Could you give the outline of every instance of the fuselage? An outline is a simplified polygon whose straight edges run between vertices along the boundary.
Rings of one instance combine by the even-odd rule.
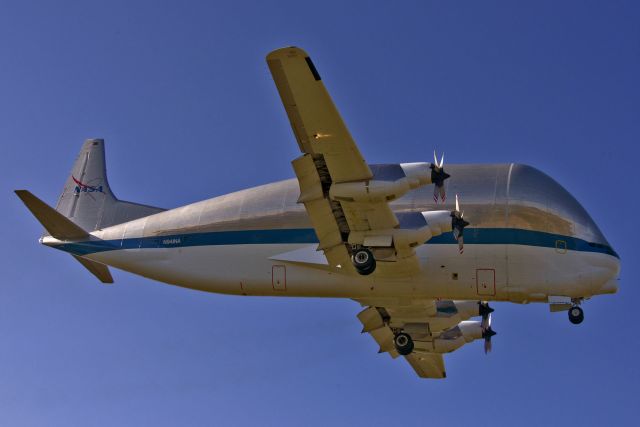
[[[461,194],[465,216],[471,224],[465,231],[465,251],[461,255],[450,232],[436,237],[416,249],[422,268],[419,274],[399,280],[380,277],[343,275],[336,266],[330,266],[316,249],[318,241],[303,205],[297,203],[299,189],[297,179],[281,181],[229,194],[95,231],[91,241],[66,244],[47,237],[43,243],[137,274],[170,284],[211,292],[246,295],[364,298],[375,297],[467,299],[497,300],[519,302],[546,301],[550,295],[580,298],[616,291],[620,260],[594,222],[574,197],[551,178],[534,168],[517,164],[448,166],[447,194]],[[452,208],[433,201],[431,185],[411,191],[391,204],[395,212],[419,212]]]

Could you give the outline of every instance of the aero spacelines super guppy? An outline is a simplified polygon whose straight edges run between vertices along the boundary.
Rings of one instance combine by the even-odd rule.
[[[616,293],[620,259],[583,207],[553,179],[533,167],[517,164],[469,164],[445,166],[442,156],[431,163],[367,164],[341,118],[309,56],[300,48],[290,47],[270,52],[267,62],[302,154],[292,162],[296,177],[169,210],[117,200],[107,183],[103,140],[93,138],[84,142],[55,210],[24,189],[15,192],[47,230],[40,243],[68,252],[104,283],[112,283],[108,265],[169,284],[210,292],[260,296],[352,298],[364,307],[358,317],[367,331],[391,357],[404,356],[421,378],[442,378],[446,376],[442,355],[474,340],[482,340],[488,352],[493,334],[489,301],[538,302],[550,304],[551,311],[567,310],[570,322],[579,324],[584,318],[581,302],[596,295]]]

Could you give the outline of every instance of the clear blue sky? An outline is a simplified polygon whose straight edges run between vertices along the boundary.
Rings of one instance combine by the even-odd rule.
[[[364,425],[445,423],[449,425],[637,425],[640,341],[638,337],[638,162],[640,135],[640,3],[633,1],[498,1],[308,2],[118,1],[2,1],[0,8],[0,194],[4,244],[0,246],[0,426],[230,425]],[[585,303],[586,321],[578,327],[569,324],[565,314],[550,314],[545,305],[496,304],[494,352],[486,357],[479,342],[446,357],[448,380],[420,381],[406,363],[377,354],[372,338],[359,334],[358,304],[347,300],[244,298],[202,293],[164,285],[114,270],[115,286],[103,287],[68,255],[37,245],[41,228],[11,191],[27,187],[53,205],[84,138],[105,137],[110,182],[119,198],[170,208],[247,187],[293,176],[290,164],[298,150],[263,57],[270,49],[295,44],[309,51],[368,162],[430,161],[432,149],[445,150],[449,162],[522,162],[536,166],[555,177],[584,204],[622,258],[621,292]]]

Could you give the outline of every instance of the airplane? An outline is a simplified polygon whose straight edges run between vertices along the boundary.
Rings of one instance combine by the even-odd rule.
[[[118,200],[107,182],[104,139],[86,139],[54,209],[25,189],[15,192],[46,230],[39,243],[69,253],[103,283],[113,283],[109,266],[165,283],[207,292],[259,296],[350,298],[363,306],[357,317],[379,346],[379,351],[395,358],[404,357],[421,378],[446,378],[443,356],[477,339],[484,343],[485,353],[491,350],[492,328],[489,302],[546,303],[552,312],[568,311],[569,320],[576,325],[584,320],[583,301],[598,295],[618,292],[619,257],[581,204],[555,180],[533,167],[521,164],[470,164],[448,165],[445,172],[444,155],[430,163],[367,164],[336,108],[309,54],[297,47],[286,47],[268,53],[266,60],[302,155],[292,161],[296,178],[255,187],[173,209],[165,209]]]

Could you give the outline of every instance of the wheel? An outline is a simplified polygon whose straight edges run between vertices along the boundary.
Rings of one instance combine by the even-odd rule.
[[[578,306],[573,306],[568,312],[569,319],[571,323],[576,324],[581,324],[584,319],[584,313],[582,309]]]
[[[364,275],[372,274],[376,267],[376,262],[374,257],[372,253],[369,249],[365,248],[359,248],[353,252],[352,258],[352,262],[359,274]]]
[[[412,339],[409,334],[403,333],[398,333],[394,339],[394,344],[396,349],[399,354],[405,356],[411,354],[414,348],[414,343]]]
[[[362,269],[357,266],[356,265],[356,270],[359,274],[364,275],[368,275],[372,273],[376,268],[376,262],[374,258],[373,261],[369,267],[364,269]]]
[[[356,271],[361,275],[368,275],[372,273],[375,269],[375,264],[373,265],[367,269],[361,269],[357,267],[356,266]]]

